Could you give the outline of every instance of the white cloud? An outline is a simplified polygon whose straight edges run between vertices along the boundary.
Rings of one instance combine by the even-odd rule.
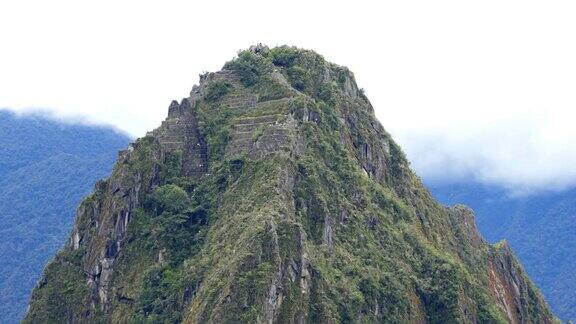
[[[89,3],[76,1],[24,1],[0,3],[0,106],[18,110],[36,108],[53,109],[61,116],[84,114],[92,121],[110,123],[136,135],[141,135],[158,125],[165,115],[169,101],[186,96],[201,72],[217,70],[238,50],[260,41],[270,45],[289,44],[316,50],[332,61],[350,67],[374,104],[379,119],[404,147],[417,170],[426,178],[447,179],[466,177],[507,186],[516,192],[559,188],[576,183],[574,171],[576,134],[572,125],[576,103],[576,3],[569,1],[385,1],[293,1],[289,3],[266,1],[161,1],[102,1]]]
[[[567,129],[557,129],[557,122],[547,119],[512,119],[473,128],[465,125],[434,129],[431,128],[400,132],[396,139],[403,145],[415,169],[429,182],[447,182],[474,181],[505,186],[512,195],[524,195],[544,191],[557,191],[572,187],[576,181],[576,151],[574,147],[575,131]]]
[[[61,124],[77,125],[81,125],[95,127],[104,127],[112,130],[123,136],[127,136],[129,138],[135,138],[133,134],[131,134],[114,124],[99,121],[86,114],[65,112],[52,109],[34,108],[24,108],[15,110],[7,108],[0,107],[0,113],[7,112],[13,113],[17,118],[27,118],[34,117],[57,122]]]

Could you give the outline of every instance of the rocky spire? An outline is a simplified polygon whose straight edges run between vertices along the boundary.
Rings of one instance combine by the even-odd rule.
[[[507,246],[489,246],[477,232],[471,210],[461,206],[446,208],[437,203],[414,174],[402,152],[374,116],[373,108],[347,69],[330,63],[314,52],[288,47],[269,48],[259,45],[242,52],[221,71],[203,75],[187,99],[170,104],[168,116],[161,126],[133,144],[133,149],[122,152],[113,173],[80,205],[70,245],[64,248],[46,268],[44,277],[34,292],[25,322],[83,322],[100,320],[110,322],[279,322],[470,322],[550,323],[555,320],[542,297],[532,284]]]

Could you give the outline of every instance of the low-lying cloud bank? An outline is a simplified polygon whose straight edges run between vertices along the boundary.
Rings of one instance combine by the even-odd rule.
[[[75,113],[68,113],[57,110],[45,108],[34,108],[14,109],[6,107],[0,107],[0,114],[4,113],[8,113],[20,118],[31,118],[42,119],[68,125],[78,125],[101,128],[108,128],[123,136],[134,138],[130,133],[117,126],[91,116]]]
[[[458,126],[404,130],[397,130],[394,134],[396,139],[402,146],[417,173],[426,181],[431,183],[474,182],[502,186],[513,196],[521,196],[550,191],[560,191],[576,186],[576,132],[569,119],[562,121],[559,115],[558,120],[539,118],[526,118],[522,120],[504,120],[484,126],[467,124]]]

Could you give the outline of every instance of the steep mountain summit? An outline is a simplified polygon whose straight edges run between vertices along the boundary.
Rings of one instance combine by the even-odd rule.
[[[34,292],[25,322],[63,321],[160,322],[401,322],[424,323],[431,322],[552,323],[555,319],[505,243],[490,246],[478,235],[471,210],[461,206],[446,208],[437,203],[410,169],[404,154],[374,117],[373,109],[347,69],[327,62],[314,52],[289,47],[268,48],[259,45],[242,52],[219,72],[202,75],[188,98],[170,104],[167,118],[159,127],[121,153],[111,177],[98,183],[93,193],[80,205],[70,242],[45,269],[45,273]]]

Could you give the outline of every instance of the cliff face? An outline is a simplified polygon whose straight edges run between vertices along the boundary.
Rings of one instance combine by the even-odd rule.
[[[374,117],[373,109],[347,69],[331,64],[313,52],[285,47],[271,49],[259,46],[240,53],[238,58],[226,64],[222,71],[203,75],[187,99],[170,104],[168,116],[162,125],[121,153],[111,177],[97,184],[93,194],[80,205],[70,242],[45,269],[45,273],[34,292],[25,322],[92,322],[97,320],[116,322],[370,322],[470,322],[550,323],[556,320],[506,245],[490,246],[478,235],[471,210],[461,206],[446,208],[434,201],[410,168],[405,156]]]

